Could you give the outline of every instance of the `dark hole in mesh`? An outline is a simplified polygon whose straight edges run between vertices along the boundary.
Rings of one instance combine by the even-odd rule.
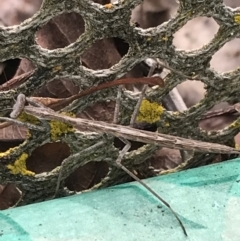
[[[22,196],[20,189],[14,184],[10,183],[9,183],[5,185],[0,185],[0,210],[8,209],[8,208],[12,207],[18,203]]]
[[[121,56],[124,56],[126,53],[127,55],[127,53],[129,49],[129,44],[127,42],[120,38],[113,38],[114,42],[115,45],[117,49]]]
[[[17,58],[18,59],[10,59],[0,63],[0,85],[4,84],[5,83],[9,80],[13,78],[16,73],[19,66],[21,60]]]
[[[5,62],[0,63],[0,90],[4,90],[3,91],[16,88],[28,80],[28,78],[32,75],[34,70],[36,69],[35,65],[29,60],[25,58],[21,59],[15,58],[17,59],[12,59],[4,61]]]
[[[82,166],[77,169],[67,178],[66,177],[65,183],[68,189],[73,191],[81,191],[86,190],[101,182],[102,179],[107,175],[109,170],[107,162],[102,161],[100,162],[90,162]]]
[[[57,142],[55,143],[48,143],[36,148],[28,158],[26,161],[26,165],[28,170],[36,173],[37,174],[44,172],[49,172],[55,168],[61,165],[62,161],[70,155],[70,150],[69,146],[65,143],[61,142]]]
[[[63,48],[67,46],[76,41],[85,30],[84,21],[82,17],[77,13],[73,12],[69,13],[64,13],[60,15],[53,18],[36,33],[36,42],[43,48],[52,50],[55,49],[59,48]]]
[[[107,4],[111,2],[111,0],[90,0],[96,3],[100,3],[99,4],[103,5]]]
[[[24,142],[22,141],[0,141],[0,152],[4,152],[11,148],[17,147],[18,146]]]
[[[230,106],[227,102],[224,102],[217,104],[212,108],[205,113],[204,114],[202,117],[203,118],[199,123],[200,128],[207,131],[215,131],[220,130],[232,124],[238,117],[238,112],[233,110],[234,111],[228,111]]]
[[[118,38],[114,40],[113,38],[104,38],[106,39],[102,39],[98,40],[91,45],[81,56],[81,60],[82,62],[87,68],[95,70],[106,69],[111,67],[116,64],[121,60],[122,56],[126,54],[128,50],[128,43],[127,43],[123,40]]]

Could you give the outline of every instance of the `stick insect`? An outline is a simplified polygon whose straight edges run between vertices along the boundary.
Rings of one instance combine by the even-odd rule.
[[[131,143],[126,139],[124,138],[120,138],[121,141],[125,144],[124,148],[120,151],[119,155],[116,161],[117,166],[120,168],[138,182],[145,188],[169,209],[177,220],[185,235],[187,237],[187,233],[185,228],[182,222],[175,211],[172,208],[169,203],[159,196],[156,192],[140,179],[132,172],[128,169],[121,163],[123,158],[127,152],[128,152],[131,147]],[[140,108],[140,106],[145,95],[148,85],[144,84],[140,95],[131,117],[130,123],[130,127],[134,127],[133,126],[137,118],[138,113]],[[122,86],[120,86],[118,90],[117,98],[114,115],[114,124],[117,124],[118,120],[119,113],[121,100],[121,95],[122,91],[121,90]],[[152,64],[149,71],[148,76],[149,77],[151,77],[154,72],[156,68],[156,64]]]

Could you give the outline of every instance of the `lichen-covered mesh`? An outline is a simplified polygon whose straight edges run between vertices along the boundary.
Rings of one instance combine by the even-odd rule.
[[[216,132],[205,132],[198,128],[199,117],[215,104],[224,101],[228,101],[233,103],[238,101],[240,88],[240,69],[224,74],[219,74],[212,70],[209,63],[213,54],[217,51],[227,42],[237,37],[240,32],[240,10],[234,10],[225,6],[221,0],[180,0],[177,14],[167,22],[157,27],[145,30],[138,28],[130,20],[132,9],[143,1],[139,0],[123,0],[114,5],[109,4],[104,6],[94,3],[89,0],[45,0],[40,10],[30,19],[17,26],[5,28],[0,28],[0,61],[16,58],[26,58],[33,62],[36,67],[34,75],[25,83],[14,90],[0,92],[0,108],[3,117],[5,108],[12,108],[15,99],[20,92],[30,96],[39,88],[54,78],[65,77],[74,80],[80,87],[84,88],[121,77],[138,63],[149,57],[158,58],[175,70],[167,75],[165,88],[157,88],[147,93],[146,98],[150,101],[154,101],[160,103],[162,98],[177,85],[189,78],[195,78],[203,82],[206,86],[206,94],[204,99],[198,104],[183,113],[174,114],[164,111],[157,124],[159,132],[194,139],[231,145],[234,136],[239,132],[239,122],[237,121],[223,130]],[[0,183],[7,183],[12,182],[18,184],[23,192],[24,198],[21,203],[28,203],[49,198],[55,191],[59,168],[55,168],[52,172],[35,175],[31,172],[24,169],[24,161],[36,147],[53,141],[51,134],[47,132],[30,131],[29,137],[23,144],[0,155]],[[113,166],[113,164],[120,151],[113,146],[113,138],[106,135],[79,131],[75,132],[70,130],[60,135],[57,139],[68,143],[72,154],[63,161],[62,181],[78,167],[92,161],[106,161],[112,167],[107,177],[98,187],[113,184],[125,178],[125,174]],[[65,12],[77,12],[82,16],[85,22],[85,32],[72,44],[62,49],[50,50],[41,48],[35,41],[35,33],[51,19]],[[128,53],[122,58],[120,62],[108,69],[93,71],[82,66],[78,57],[97,40],[110,37],[118,37],[128,42],[130,47]],[[188,52],[176,50],[172,43],[174,34],[190,20],[198,16],[213,17],[220,27],[212,41],[197,50]],[[65,108],[64,111],[79,112],[99,101],[114,100],[117,94],[117,88],[110,88],[83,98]],[[136,150],[128,153],[124,160],[125,165],[132,169],[136,169],[141,165],[145,167],[144,161],[157,149],[155,145],[146,145]],[[121,102],[121,124],[128,124],[138,97],[127,90],[123,95]],[[206,154],[196,154],[183,165],[186,168],[211,156]]]

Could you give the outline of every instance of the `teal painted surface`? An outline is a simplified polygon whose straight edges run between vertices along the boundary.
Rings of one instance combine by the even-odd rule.
[[[135,182],[106,189],[59,199],[7,210],[0,212],[0,241],[71,241],[81,240],[86,241],[163,241],[180,241],[184,240],[203,241],[240,241],[240,158],[227,162],[190,170],[165,176],[145,180],[145,182],[167,200],[178,214],[186,227],[189,237],[185,237],[174,216],[142,187]]]

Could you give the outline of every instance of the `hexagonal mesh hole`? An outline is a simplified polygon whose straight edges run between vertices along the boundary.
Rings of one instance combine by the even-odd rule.
[[[42,0],[28,1],[30,0],[1,0],[0,3],[0,23],[2,19],[2,21],[4,25],[8,26],[17,25],[24,21],[25,20],[33,16],[33,14],[39,10],[42,3]]]
[[[211,67],[215,70],[221,73],[224,72],[233,70],[239,67],[240,65],[240,39],[238,38],[236,38],[228,42],[213,55],[211,60],[210,63]]]
[[[215,22],[213,18],[203,17],[198,17],[189,21],[179,30],[174,34],[173,45],[177,48],[182,49],[188,51],[201,48],[204,45],[208,43],[213,39],[219,28],[219,25]]]
[[[115,41],[111,38],[105,38],[107,39],[102,39],[97,41],[90,46],[81,56],[81,60],[82,62],[87,68],[95,70],[106,69],[112,67],[113,65],[118,63],[121,59],[121,54],[125,54],[129,45],[123,40],[121,39],[115,39]],[[127,45],[125,48],[123,45]],[[123,46],[124,50],[121,50]]]
[[[52,50],[55,49],[59,48],[63,48],[69,45],[77,40],[81,34],[83,34],[85,29],[84,22],[84,21],[81,16],[77,13],[73,12],[69,13],[64,13],[60,15],[53,18],[38,31],[36,33],[36,42],[43,48]]]
[[[222,129],[228,126],[237,119],[237,116],[231,113],[226,112],[224,115],[223,111],[228,109],[229,105],[227,102],[223,102],[216,104],[214,107],[209,110],[203,115],[202,119],[199,123],[199,127],[201,127],[201,129],[208,131],[217,131]],[[217,112],[221,112],[223,113],[219,115],[215,115],[213,114]]]
[[[62,161],[70,155],[70,150],[69,146],[65,143],[61,142],[57,142],[55,143],[48,143],[41,146],[37,148],[32,152],[31,156],[28,157],[26,161],[27,170],[31,171],[37,174],[40,173],[44,172],[48,172],[52,170],[56,167],[61,165]]]
[[[236,8],[240,6],[240,1],[238,0],[223,0],[224,4],[227,6],[231,7],[232,8]]]
[[[132,11],[132,21],[138,23],[138,25],[142,28],[147,29],[145,28],[155,27],[169,20],[171,16],[175,15],[176,11],[177,13],[178,3],[174,0],[170,0],[166,1],[144,1],[139,5]]]
[[[81,191],[89,189],[95,185],[101,182],[101,180],[108,174],[109,168],[108,170],[108,165],[106,162],[102,161],[100,162],[90,162],[82,166],[77,169],[67,178],[66,179],[66,185],[69,190],[76,191]]]

